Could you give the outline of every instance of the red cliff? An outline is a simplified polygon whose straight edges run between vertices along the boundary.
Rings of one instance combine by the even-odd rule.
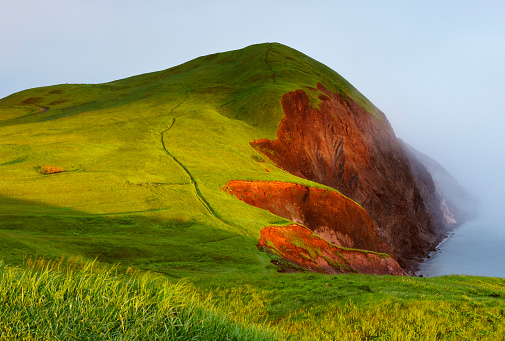
[[[293,223],[292,225],[283,227],[275,226],[267,227],[262,230],[258,246],[266,251],[277,255],[298,267],[314,272],[333,274],[355,272],[369,274],[388,275],[405,275],[405,273],[396,261],[386,254],[379,254],[362,250],[354,250],[337,247],[329,243],[306,228]]]
[[[269,182],[259,181],[230,181],[224,189],[228,192],[248,204],[267,210],[277,215],[306,226],[317,234],[333,244],[338,246],[390,253],[393,253],[388,246],[377,234],[372,220],[364,209],[336,191],[319,189],[292,183],[273,181]]]
[[[407,157],[385,116],[378,111],[375,116],[366,111],[350,98],[345,97],[338,93],[332,93],[318,84],[320,105],[316,108],[312,107],[307,94],[303,89],[283,95],[282,104],[285,116],[280,123],[276,140],[261,139],[250,143],[254,148],[268,156],[281,168],[293,174],[334,188],[361,205],[368,213],[375,223],[376,232],[392,248],[400,264],[405,268],[412,268],[419,258],[435,245],[443,227],[433,214],[416,183]],[[365,235],[360,241],[365,243]]]

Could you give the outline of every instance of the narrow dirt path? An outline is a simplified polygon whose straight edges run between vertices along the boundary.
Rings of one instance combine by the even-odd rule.
[[[265,52],[264,58],[264,62],[267,66],[270,71],[272,71],[271,78],[272,79],[274,84],[276,84],[277,74],[270,63],[269,64],[268,58],[270,51],[272,48],[271,43],[269,43],[269,47]],[[243,95],[238,96],[231,100],[221,105],[221,107],[223,107],[233,102],[241,99],[248,95],[246,94],[241,94]]]
[[[274,84],[276,83],[277,74],[276,72],[268,61],[268,58],[271,48],[272,50],[272,46],[270,42],[269,44],[269,48],[266,50],[264,59],[264,63],[266,64],[269,69],[269,70],[273,72],[271,76],[272,79]]]
[[[164,138],[165,134],[173,127],[176,121],[176,117],[172,117],[172,122],[169,127],[160,133],[161,137],[161,141],[162,147],[166,154],[174,160],[189,177],[190,181],[193,186],[197,197],[202,206],[206,209],[207,212],[215,218],[228,225],[230,225],[220,217],[215,211],[202,194],[200,190],[197,182],[188,168],[169,151],[165,143]],[[181,82],[180,84],[185,90],[185,97],[183,100],[170,110],[169,116],[173,114],[176,109],[178,108],[188,99],[190,90],[185,87]]]

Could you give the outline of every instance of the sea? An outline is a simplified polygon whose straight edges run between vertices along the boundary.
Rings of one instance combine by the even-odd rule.
[[[430,257],[425,259],[420,265],[417,275],[421,275],[424,277],[431,277],[455,274],[460,275],[467,275],[497,277],[505,278],[505,220],[501,217],[485,215],[465,223],[453,229],[446,239],[441,242],[437,251],[431,253]]]

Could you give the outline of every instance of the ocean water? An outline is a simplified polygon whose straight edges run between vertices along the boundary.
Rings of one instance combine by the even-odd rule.
[[[439,276],[455,274],[462,275],[470,275],[496,277],[505,278],[505,221],[503,218],[484,216],[465,223],[454,229],[449,237],[440,244],[437,251],[432,253],[424,262],[420,264],[420,270],[416,273],[425,277]]]

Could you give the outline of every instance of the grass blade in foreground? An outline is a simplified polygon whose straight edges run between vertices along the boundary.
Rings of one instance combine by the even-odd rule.
[[[262,340],[275,339],[273,333],[262,327],[251,325],[240,325],[231,321],[222,313],[218,311],[207,301],[200,300],[195,291],[188,285],[182,282],[171,284],[151,274],[118,275],[116,267],[105,269],[97,266],[94,262],[81,263],[69,262],[65,265],[60,262],[41,261],[28,262],[27,269],[9,267],[0,262],[0,340],[43,340],[48,339],[71,340]]]

